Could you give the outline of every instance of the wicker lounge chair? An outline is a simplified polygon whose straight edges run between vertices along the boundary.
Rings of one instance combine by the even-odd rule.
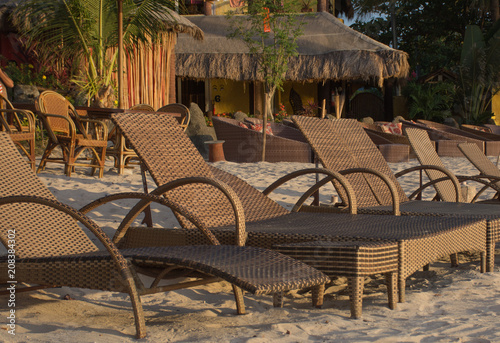
[[[423,124],[409,121],[401,120],[403,126],[403,130],[408,127],[412,127],[427,131],[431,140],[435,142],[435,148],[439,156],[461,157],[463,156],[457,145],[463,142],[467,142],[476,143],[484,152],[484,142],[480,140],[467,137],[458,134],[436,129]]]
[[[490,159],[479,150],[475,144],[469,143],[462,143],[457,145],[464,155],[479,171],[481,175],[488,176],[492,176],[498,179],[492,180],[498,187],[500,182],[500,171],[496,165],[492,163]],[[493,201],[498,202],[499,196],[498,192],[494,195]],[[485,186],[478,192],[478,196],[488,188]]]
[[[44,91],[40,95],[35,104],[39,115],[47,132],[49,140],[38,167],[37,172],[43,170],[48,162],[53,163],[61,163],[65,165],[65,174],[69,177],[76,166],[92,167],[92,176],[97,168],[99,171],[99,177],[103,177],[106,152],[108,132],[107,126],[103,122],[95,120],[80,117],[71,103],[61,95],[52,91]],[[60,147],[62,151],[62,157],[50,157],[56,147]],[[88,159],[84,156],[86,151],[90,152],[92,156],[90,162],[81,162]]]
[[[239,121],[233,119],[220,117],[213,117],[213,124],[217,135],[217,139],[226,141],[223,146],[225,159],[234,162],[241,162],[245,163],[261,161],[262,139],[262,132],[239,126]],[[268,134],[266,138],[266,162],[283,162],[281,161],[312,163],[313,157],[311,149],[300,132],[298,130],[288,126],[280,124],[270,123],[272,135]]]
[[[8,99],[6,98],[0,93],[0,130],[8,132],[11,138],[23,154],[28,158],[28,162],[35,172],[35,133],[36,123],[34,113],[28,110],[15,109]]]
[[[322,273],[296,260],[276,252],[258,248],[231,245],[221,246],[210,232],[201,225],[198,219],[182,207],[164,198],[132,193],[114,195],[114,199],[131,198],[146,199],[158,202],[181,214],[197,227],[210,244],[194,246],[142,247],[120,250],[96,224],[82,213],[58,202],[55,198],[24,162],[6,133],[0,133],[0,183],[0,239],[10,255],[0,258],[0,282],[5,283],[16,281],[15,288],[20,292],[21,283],[41,285],[33,289],[65,286],[129,293],[134,312],[137,338],[146,336],[145,323],[140,296],[200,285],[223,280],[230,282],[235,293],[238,313],[245,313],[241,289],[256,294],[279,293],[286,290],[313,287],[314,305],[321,305],[324,284],[330,280]],[[184,278],[185,276],[198,279],[161,286],[157,285],[160,280],[166,278]],[[148,289],[137,275],[143,274],[157,278]],[[105,248],[99,249],[79,226],[78,221]],[[15,275],[12,271],[12,261],[15,249]],[[235,207],[238,216],[241,211],[236,200]],[[244,227],[239,233],[244,235]]]
[[[314,212],[295,212],[301,208],[303,200],[299,202],[291,213],[265,195],[280,185],[275,183],[262,193],[235,176],[208,165],[173,119],[165,115],[156,115],[154,125],[150,125],[153,115],[148,113],[120,114],[113,114],[113,119],[123,132],[134,148],[157,185],[168,183],[183,185],[166,193],[168,199],[182,199],[182,204],[199,209],[199,216],[221,242],[233,242],[235,231],[229,228],[235,223],[228,200],[220,193],[201,184],[184,184],[183,178],[218,180],[228,184],[240,198],[245,212],[247,238],[246,245],[274,248],[284,244],[318,241],[386,241],[397,242],[399,251],[398,272],[399,300],[404,302],[406,278],[417,270],[440,257],[459,251],[484,251],[486,247],[486,229],[484,221],[477,219],[442,217],[411,217],[364,215],[354,215],[356,206],[348,183],[337,173],[330,171],[311,169],[290,174],[290,178],[307,173],[324,173],[335,178],[346,190],[351,215],[332,213],[327,209],[319,208]],[[126,246],[140,242],[143,246],[168,244],[171,230],[159,228],[137,228],[128,230],[127,236],[117,232],[115,241]],[[192,244],[200,239],[181,216],[176,216],[184,229],[178,236],[178,244]],[[318,254],[316,259],[306,262],[319,267],[328,265],[331,260]],[[376,268],[370,259],[362,259],[363,268]],[[153,194],[163,194],[164,190],[160,186]]]
[[[465,137],[466,141],[470,143],[474,143],[478,145],[478,147],[483,147],[483,153],[488,156],[498,156],[500,149],[500,142],[497,140],[490,137],[473,132],[468,131],[460,129],[443,124],[432,121],[418,119],[417,122],[425,125],[429,127],[446,133]]]
[[[303,118],[295,115],[292,118],[308,140],[322,165],[329,170],[336,170],[346,176],[355,191],[358,207],[358,213],[379,214],[394,214],[398,203],[400,212],[395,212],[407,216],[456,216],[464,218],[484,218],[488,220],[487,242],[486,251],[487,257],[486,266],[482,265],[482,270],[493,271],[494,263],[494,244],[500,240],[500,209],[495,205],[460,203],[456,202],[460,195],[459,181],[453,174],[440,166],[425,164],[394,174],[376,147],[358,123],[353,119],[323,120],[316,118]],[[453,187],[444,194],[444,201],[432,201],[412,200],[424,189],[434,184],[432,182],[425,184],[408,197],[397,180],[398,177],[421,170],[425,170],[438,173],[437,178],[448,177],[447,182]],[[428,143],[423,151],[427,151],[437,156],[432,144],[427,136]],[[463,177],[463,180],[482,181],[475,177]],[[329,179],[325,179],[316,186],[319,187]],[[312,194],[316,190],[312,188],[308,193]],[[345,201],[343,194],[339,192],[340,197]],[[488,180],[483,184],[489,184]]]

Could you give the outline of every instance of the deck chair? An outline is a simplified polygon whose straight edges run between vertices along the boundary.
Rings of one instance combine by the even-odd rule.
[[[314,305],[321,305],[324,285],[330,279],[320,272],[296,260],[275,252],[259,248],[232,245],[222,246],[194,215],[181,206],[166,199],[142,194],[115,194],[114,198],[136,197],[156,201],[181,214],[206,236],[210,244],[191,246],[145,247],[119,249],[97,225],[84,214],[58,202],[55,198],[23,161],[7,134],[0,132],[0,183],[0,240],[10,255],[0,259],[0,283],[16,280],[16,291],[21,291],[21,283],[36,284],[47,288],[64,286],[121,292],[129,294],[134,311],[137,339],[146,336],[145,322],[140,297],[144,295],[200,285],[223,280],[230,282],[235,293],[238,313],[245,313],[241,289],[256,294],[279,293],[286,290],[313,287]],[[166,278],[179,278],[185,276],[198,279],[162,286],[158,285],[160,280]],[[144,274],[156,278],[150,287],[145,286],[137,275]],[[15,275],[10,268],[13,249],[15,252]],[[103,248],[98,248],[88,236],[98,239]],[[238,218],[241,212],[236,199],[235,202]],[[241,232],[244,236],[244,226],[240,227]]]
[[[69,177],[76,166],[91,167],[93,176],[96,169],[99,169],[99,177],[103,176],[107,143],[108,132],[107,127],[103,122],[81,117],[70,102],[61,95],[53,91],[43,91],[35,103],[38,114],[42,120],[48,135],[49,140],[38,167],[37,172],[43,171],[47,163],[61,163],[65,165],[65,174]],[[60,147],[62,151],[62,157],[54,157],[52,154],[56,147]],[[82,162],[89,159],[85,156],[85,152],[89,152],[91,156],[89,162]]]
[[[280,183],[273,183],[262,193],[237,177],[207,164],[173,117],[168,115],[141,113],[117,113],[112,115],[113,120],[120,128],[135,150],[156,184],[179,184],[175,189],[158,188],[151,193],[157,195],[164,194],[173,201],[181,201],[189,208],[195,208],[199,217],[221,242],[231,242],[235,240],[233,226],[236,221],[227,197],[202,183],[186,183],[186,178],[213,180],[227,184],[239,196],[245,213],[247,238],[246,245],[273,249],[282,244],[316,241],[376,241],[386,240],[399,243],[398,280],[399,300],[404,302],[406,278],[417,270],[440,257],[461,251],[486,251],[486,229],[481,219],[439,217],[415,217],[356,215],[356,199],[344,177],[335,172],[322,169],[308,169],[289,174],[289,179],[309,173],[323,173],[336,179],[346,191],[349,201],[348,214],[331,213],[328,209],[307,207],[309,212],[299,212],[305,200],[300,200],[291,213],[269,198],[268,194],[278,187]],[[140,227],[129,229],[125,235],[118,230],[114,238],[115,243],[126,247],[140,242],[143,246],[168,244],[169,230],[165,228],[149,228]],[[183,228],[179,243],[185,242],[191,244],[199,238],[182,216],[177,215],[178,219]],[[330,263],[319,256],[306,262],[323,268]],[[368,262],[367,268],[377,268]]]
[[[176,116],[177,121],[178,119],[179,124],[183,129],[185,132],[190,122],[190,112],[188,108],[184,105],[179,103],[171,103],[173,104],[168,104],[158,109],[158,112],[163,112],[179,114],[179,116]]]
[[[500,171],[496,165],[484,154],[473,144],[469,143],[462,143],[458,145],[458,146],[466,158],[477,168],[481,175],[488,176],[492,176],[498,178],[497,180],[492,180],[496,185],[500,184],[500,175]],[[476,198],[485,191],[489,187],[485,186],[477,192]],[[499,193],[497,192],[493,199],[495,202],[499,202]]]
[[[8,99],[0,92],[0,130],[8,132],[11,138],[22,153],[28,158],[28,162],[31,166],[34,171],[35,169],[35,136],[36,122],[34,114],[30,110],[15,109]]]
[[[486,265],[481,266],[482,270],[493,271],[494,263],[494,243],[500,240],[500,209],[494,205],[463,203],[457,202],[460,198],[460,191],[459,180],[450,172],[441,166],[427,163],[394,174],[380,152],[357,121],[352,119],[326,120],[293,116],[292,119],[311,145],[319,161],[326,169],[338,171],[347,178],[354,189],[358,205],[358,213],[373,214],[400,214],[406,216],[458,216],[464,218],[486,218],[488,223],[486,254],[487,254]],[[408,196],[404,192],[396,178],[423,170],[438,173],[436,179],[425,184]],[[437,180],[448,183],[453,187],[444,194],[441,201],[429,201],[415,200],[416,196],[424,189],[434,185]],[[485,184],[490,184],[480,178],[464,176],[462,180],[476,180]],[[324,183],[329,182],[327,177],[315,187],[310,189],[308,193],[314,192]],[[433,151],[431,141],[424,151]],[[341,189],[338,191],[341,198],[345,198]]]

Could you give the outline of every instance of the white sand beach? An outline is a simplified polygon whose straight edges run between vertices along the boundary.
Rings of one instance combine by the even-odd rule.
[[[461,255],[461,265],[451,269],[446,258],[431,265],[430,271],[416,273],[408,279],[407,302],[399,303],[396,310],[388,309],[386,289],[380,278],[366,279],[362,319],[351,320],[345,278],[340,278],[328,289],[322,310],[310,307],[310,293],[302,294],[292,292],[286,296],[284,308],[272,308],[272,296],[244,295],[248,315],[237,316],[230,285],[221,283],[142,297],[145,313],[148,337],[140,342],[232,342],[236,343],[293,342],[500,342],[500,254],[496,261],[495,272],[480,274],[478,256]],[[130,302],[127,295],[116,293],[63,287],[16,294],[16,336],[9,334],[6,327],[7,297],[0,297],[1,321],[0,342],[136,342],[133,337],[135,330]],[[108,194],[143,190],[139,168],[127,169],[124,175],[118,175],[109,159],[103,179],[88,176],[88,169],[80,169],[70,178],[63,175],[62,168],[50,164],[39,176],[60,201],[79,209],[91,201]],[[299,163],[263,163],[241,164],[218,161],[215,165],[244,179],[252,185],[261,190],[277,178],[291,171],[313,166]],[[300,195],[313,182],[313,176],[290,182],[270,196],[286,208],[291,208]],[[111,235],[125,213],[126,203],[98,208],[91,217]],[[456,174],[471,175],[478,173],[465,158],[443,158],[444,163]],[[419,182],[416,175],[403,179],[404,190],[408,192]],[[418,164],[415,159],[407,163],[390,164],[394,171]],[[157,222],[161,226],[178,226],[172,215]],[[330,202],[331,194],[328,190],[322,192],[322,202]]]

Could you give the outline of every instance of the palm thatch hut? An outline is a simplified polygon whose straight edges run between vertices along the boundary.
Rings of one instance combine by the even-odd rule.
[[[364,35],[348,27],[337,18],[325,11],[312,14],[299,14],[299,20],[304,22],[303,33],[298,39],[298,56],[290,58],[286,80],[298,82],[315,82],[324,85],[332,81],[342,84],[342,81],[364,81],[382,87],[384,80],[395,78],[405,78],[409,71],[408,56],[405,52],[391,48]],[[263,81],[263,76],[259,71],[256,59],[250,55],[247,46],[240,40],[227,38],[228,33],[232,32],[231,23],[225,16],[188,16],[187,18],[205,33],[204,41],[194,45],[192,38],[180,35],[175,49],[176,55],[176,75],[183,79],[208,80],[222,79],[238,81]],[[242,22],[248,22],[248,16],[237,17]],[[318,98],[327,98],[329,94],[318,93]]]

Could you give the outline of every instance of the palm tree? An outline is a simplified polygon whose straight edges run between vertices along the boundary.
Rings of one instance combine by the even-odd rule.
[[[393,48],[396,49],[398,48],[397,34],[396,25],[396,4],[397,0],[391,0],[387,1],[381,0],[356,0],[355,2],[354,11],[361,15],[365,15],[377,9],[380,5],[385,5],[389,6],[390,11],[391,15],[391,25],[393,36]]]
[[[74,69],[77,74],[74,80],[81,90],[87,94],[90,99],[104,89],[109,89],[112,83],[112,75],[116,71],[118,36],[117,32],[118,24],[117,0],[27,0],[12,13],[13,21],[18,28],[28,48],[35,49],[42,60],[49,61],[56,59],[71,61]],[[172,13],[169,9],[173,3],[169,0],[123,0],[123,37],[125,49],[130,48],[139,43],[148,45],[160,38],[161,33],[167,31],[166,19],[170,18]]]
[[[471,0],[470,3],[469,7],[475,7],[479,9],[484,13],[490,13],[493,22],[495,22],[500,19],[500,4],[499,0]]]

